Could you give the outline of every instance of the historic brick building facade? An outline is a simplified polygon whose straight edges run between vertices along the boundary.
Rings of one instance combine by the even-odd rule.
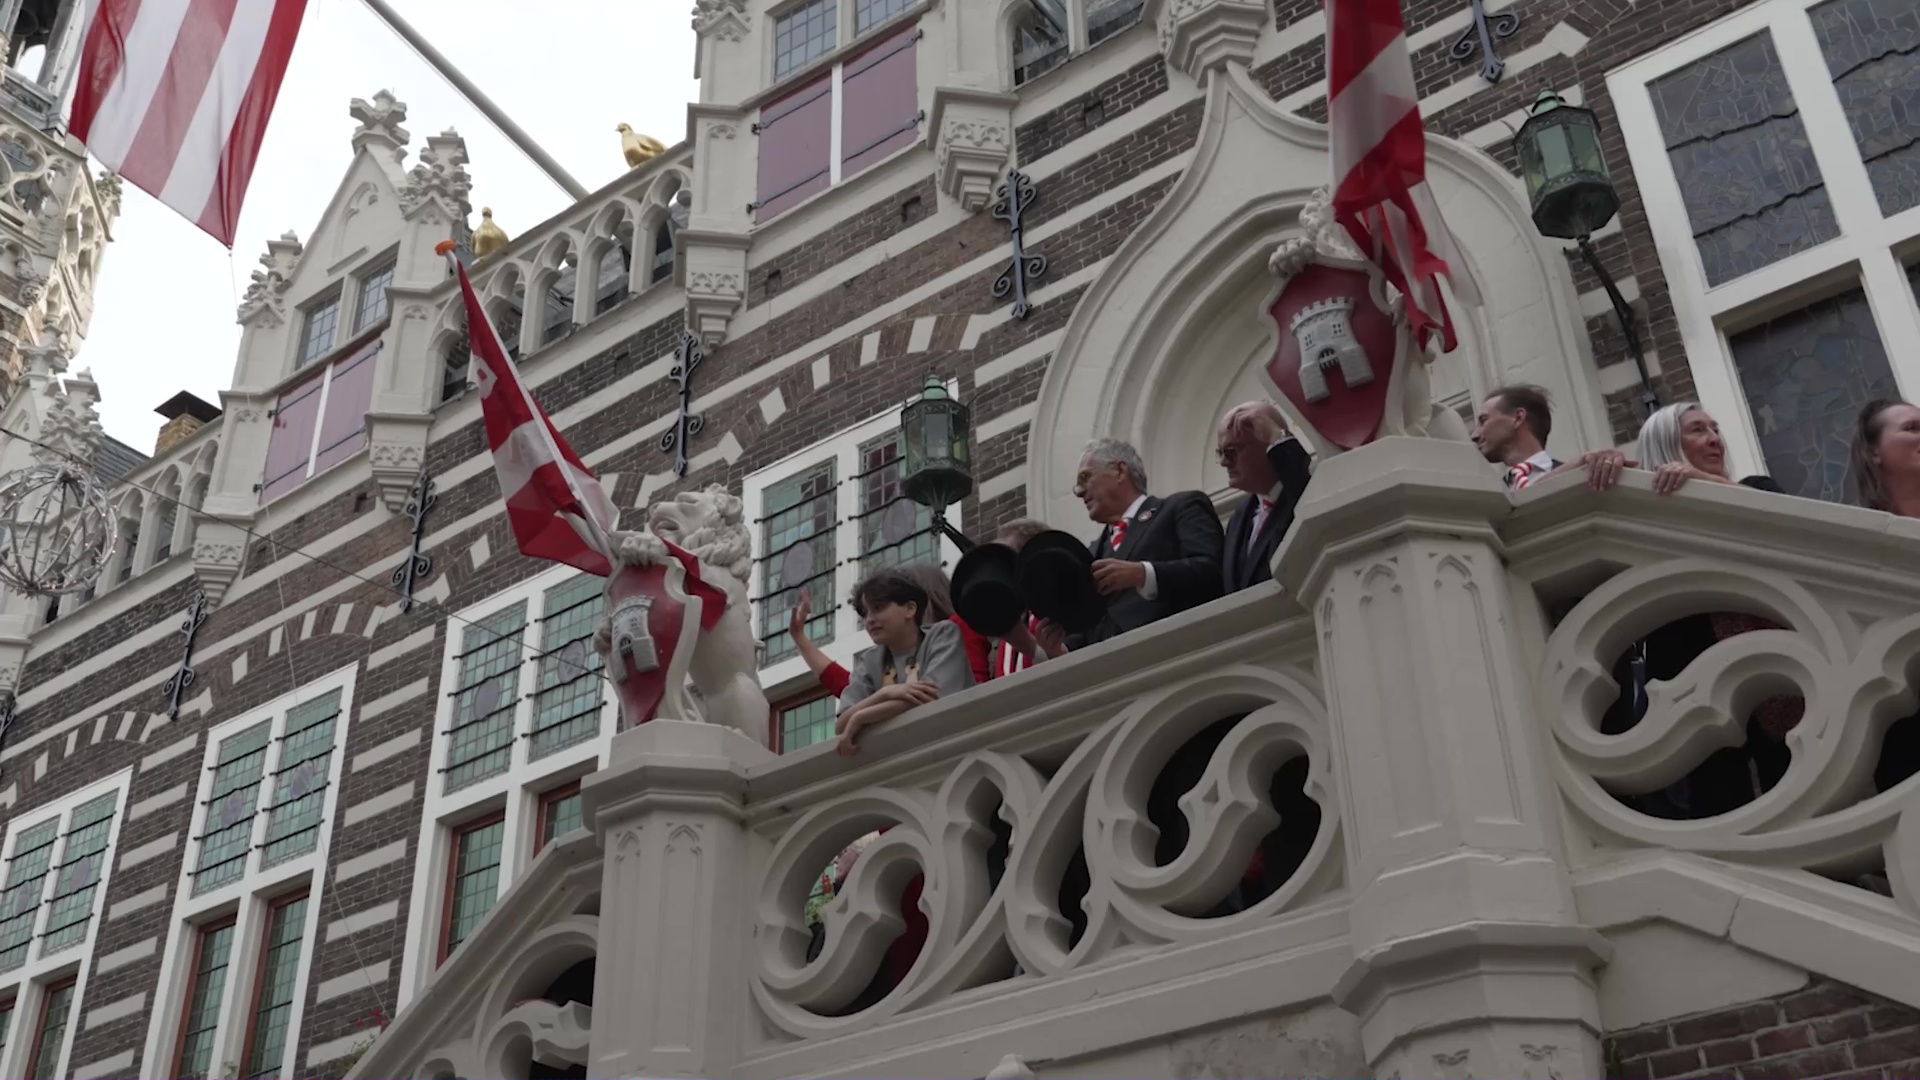
[[[453,132],[427,138],[408,169],[405,106],[384,95],[352,105],[359,124],[339,192],[308,236],[271,241],[238,315],[246,333],[220,417],[171,438],[114,489],[123,538],[95,597],[65,611],[7,598],[0,649],[17,708],[0,755],[0,1074],[63,1076],[342,1075],[541,853],[580,823],[580,780],[605,762],[615,733],[612,696],[597,673],[574,678],[602,603],[594,580],[517,555],[465,373],[464,324],[434,245],[473,226],[465,147]],[[860,634],[839,599],[864,566],[954,555],[898,489],[897,410],[935,374],[972,408],[977,491],[951,517],[976,537],[1027,513],[1085,530],[1066,488],[1079,442],[1110,433],[1139,443],[1160,487],[1226,491],[1208,439],[1221,407],[1256,393],[1264,256],[1310,189],[1263,191],[1263,162],[1230,164],[1256,93],[1303,148],[1325,111],[1319,0],[698,0],[701,88],[685,141],[472,267],[533,391],[636,528],[650,501],[714,483],[743,496],[754,531],[756,617],[778,751],[795,752],[831,732],[831,711],[791,649],[785,615],[806,591],[816,637],[844,659]],[[1879,0],[1487,0],[1503,72],[1488,80],[1467,0],[1412,0],[1405,11],[1442,194],[1491,301],[1435,375],[1435,394],[1464,411],[1499,381],[1542,382],[1559,404],[1554,446],[1564,454],[1633,437],[1643,389],[1601,282],[1577,256],[1526,232],[1509,139],[1535,96],[1552,88],[1598,112],[1623,210],[1594,243],[1637,314],[1653,385],[1664,401],[1701,397],[1726,427],[1736,463],[1828,499],[1857,402],[1920,383],[1920,320],[1902,261],[1919,231],[1903,163],[1918,132],[1886,105],[1911,82],[1920,26]],[[1911,1075],[1913,1013],[1839,987],[1819,1010],[1777,962],[1751,986],[1622,1023],[1613,1064],[1620,1076],[1721,1075],[1759,1061],[1807,1075]],[[1149,368],[1103,350],[1086,304],[1184,310],[1192,348]],[[1013,251],[992,203],[1011,164],[1035,184],[1022,242],[1048,261],[1021,315],[996,287]],[[1134,261],[1141,234],[1190,238],[1192,262],[1219,264],[1152,296]],[[1174,211],[1229,172],[1248,209],[1233,229],[1188,232]],[[683,329],[705,353],[682,396]],[[410,510],[420,475],[434,484],[431,508]],[[17,440],[0,452],[8,469],[32,458]],[[677,446],[683,404],[701,421]]]

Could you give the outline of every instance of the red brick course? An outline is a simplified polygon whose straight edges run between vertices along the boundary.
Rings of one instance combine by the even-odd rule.
[[[1903,1080],[1920,1075],[1920,1012],[1836,982],[1821,981],[1801,990],[1775,998],[1608,1034],[1609,1080],[1662,1080],[1666,1078],[1738,1078],[1742,1080],[1800,1080],[1804,1078],[1869,1077],[1879,1080]]]

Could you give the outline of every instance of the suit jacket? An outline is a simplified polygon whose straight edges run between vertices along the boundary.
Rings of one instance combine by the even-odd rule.
[[[1090,546],[1094,558],[1152,563],[1157,587],[1156,600],[1146,600],[1133,588],[1108,596],[1106,616],[1090,633],[1069,637],[1069,649],[1095,644],[1222,596],[1221,558],[1224,540],[1218,517],[1208,496],[1191,490],[1161,499],[1148,496],[1128,526],[1123,543],[1117,551],[1110,547],[1111,527],[1105,528]]]
[[[1253,520],[1258,510],[1259,498],[1249,497],[1236,509],[1226,529],[1223,568],[1224,591],[1229,594],[1271,579],[1271,560],[1292,523],[1296,505],[1310,478],[1309,454],[1296,439],[1287,438],[1267,449],[1268,460],[1280,481],[1281,489],[1258,535],[1250,536]]]

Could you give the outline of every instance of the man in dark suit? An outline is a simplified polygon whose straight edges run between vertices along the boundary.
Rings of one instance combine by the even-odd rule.
[[[1270,580],[1272,558],[1293,521],[1295,507],[1310,478],[1309,456],[1304,447],[1288,432],[1278,407],[1270,401],[1253,401],[1236,406],[1222,419],[1217,436],[1217,458],[1227,471],[1230,486],[1249,495],[1235,511],[1226,529],[1223,568],[1225,592],[1231,593]]]
[[[1221,560],[1224,536],[1209,498],[1198,491],[1179,492],[1162,499],[1146,495],[1148,479],[1140,455],[1131,445],[1115,440],[1099,440],[1089,445],[1079,465],[1074,489],[1092,519],[1105,527],[1090,547],[1094,558],[1092,572],[1095,586],[1107,602],[1102,621],[1086,634],[1065,637],[1069,649],[1095,644],[1222,596]]]

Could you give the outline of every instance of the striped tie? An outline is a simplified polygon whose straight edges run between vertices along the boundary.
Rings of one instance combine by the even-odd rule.
[[[1126,534],[1128,523],[1125,518],[1112,525],[1110,548],[1117,553],[1123,542]]]

